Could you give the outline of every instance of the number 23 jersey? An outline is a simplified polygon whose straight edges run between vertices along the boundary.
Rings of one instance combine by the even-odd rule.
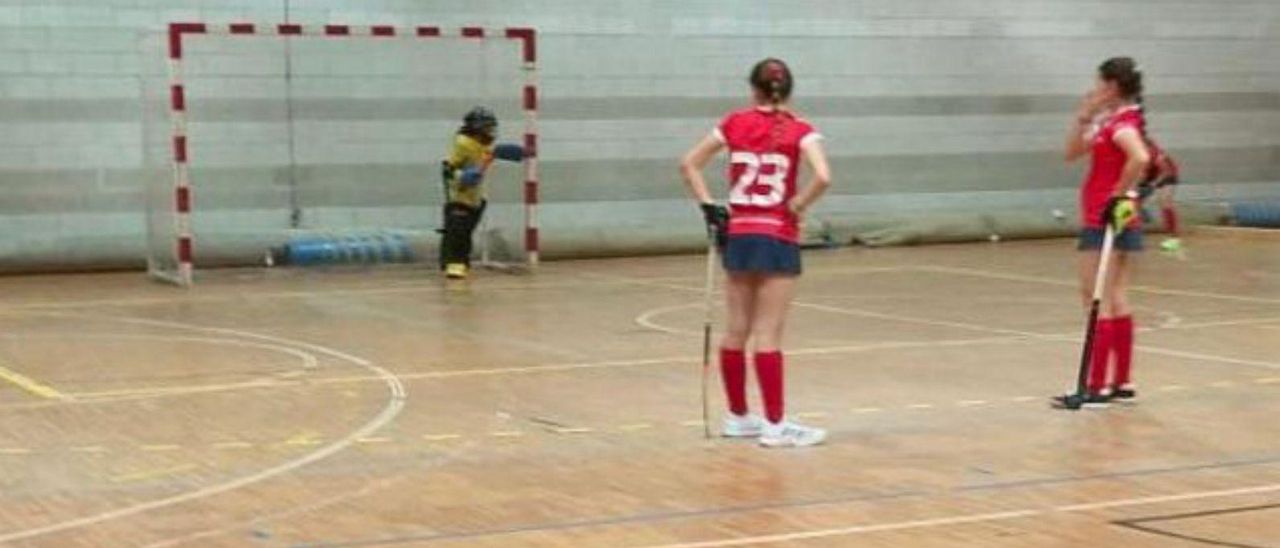
[[[731,213],[729,235],[764,235],[795,244],[799,239],[799,220],[790,210],[788,204],[797,192],[797,179],[802,147],[823,138],[810,123],[788,111],[777,111],[764,107],[754,107],[733,112],[727,115],[713,131],[713,136],[727,146],[729,163],[727,169],[730,186],[729,205]]]

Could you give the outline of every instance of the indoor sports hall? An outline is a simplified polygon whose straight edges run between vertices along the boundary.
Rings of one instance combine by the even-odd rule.
[[[879,546],[1280,546],[1280,54],[1280,3],[1264,0],[825,0],[821,1],[11,0],[0,3],[0,409],[0,546],[560,547]]]

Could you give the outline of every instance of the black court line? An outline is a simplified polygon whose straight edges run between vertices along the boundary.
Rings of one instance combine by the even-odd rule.
[[[1205,517],[1210,517],[1275,509],[1280,509],[1280,503],[1271,503],[1259,505],[1225,508],[1212,510],[1153,516],[1124,520],[1113,521],[1114,525],[1150,534],[1183,540],[1208,545],[1235,548],[1268,548],[1263,546],[1231,542],[1201,537],[1170,531],[1156,527],[1144,525],[1150,523],[1167,522]]]
[[[1190,465],[1179,467],[1166,467],[1079,476],[1070,476],[980,484],[940,490],[910,490],[875,493],[857,493],[825,498],[795,500],[719,507],[686,511],[672,511],[632,514],[614,517],[519,525],[497,528],[455,532],[437,532],[381,538],[332,542],[304,542],[291,545],[300,548],[350,548],[463,540],[523,533],[560,531],[590,527],[633,524],[731,515],[756,511],[806,508],[850,503],[951,495],[969,492],[988,491],[1106,479],[1113,479],[1207,470],[1218,470],[1280,463],[1280,454],[1265,457]],[[1242,546],[1239,548],[1262,548],[1266,547]]]

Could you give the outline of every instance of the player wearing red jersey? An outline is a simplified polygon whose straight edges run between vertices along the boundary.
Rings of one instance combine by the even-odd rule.
[[[722,434],[731,437],[759,437],[759,444],[770,447],[815,445],[825,440],[826,431],[788,421],[784,415],[782,339],[786,315],[801,268],[798,231],[802,215],[828,188],[830,175],[820,133],[788,106],[794,80],[785,62],[770,58],[755,64],[749,79],[753,92],[754,106],[728,114],[713,131],[690,150],[681,163],[681,172],[692,195],[699,202],[710,229],[720,236],[724,252],[723,266],[727,272],[728,325],[720,346],[721,373],[730,411],[723,424]],[[729,209],[716,205],[701,172],[716,154],[728,149]],[[765,421],[749,413],[746,396],[747,341],[754,342],[754,361],[765,410]],[[796,183],[802,158],[813,172],[809,184],[800,189]]]
[[[1098,266],[1106,226],[1111,225],[1115,232],[1113,266],[1107,273],[1098,321],[1094,333],[1084,406],[1103,406],[1112,398],[1128,399],[1135,396],[1130,380],[1134,327],[1127,295],[1133,253],[1142,250],[1142,234],[1135,188],[1147,170],[1150,158],[1143,136],[1144,122],[1141,108],[1142,76],[1131,57],[1110,58],[1100,65],[1095,86],[1083,100],[1066,139],[1065,158],[1069,163],[1089,155],[1090,167],[1080,193],[1081,231],[1078,248],[1082,252],[1079,271],[1083,299],[1088,307],[1092,299],[1094,276]],[[1108,391],[1109,364],[1115,366]]]
[[[1175,189],[1179,181],[1179,167],[1171,155],[1146,133],[1146,144],[1151,158],[1151,162],[1140,186],[1140,193],[1143,199],[1155,194],[1165,228],[1169,237],[1162,242],[1161,249],[1168,253],[1177,254],[1182,251],[1178,215],[1175,203]]]

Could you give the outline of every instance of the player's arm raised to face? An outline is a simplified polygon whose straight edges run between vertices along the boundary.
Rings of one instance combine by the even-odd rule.
[[[811,178],[808,184],[800,190],[791,202],[791,209],[797,213],[802,213],[822,196],[831,185],[831,176],[830,169],[822,139],[812,139],[802,144],[801,149],[803,156],[811,171]]]
[[[1065,144],[1063,157],[1065,162],[1071,163],[1085,156],[1089,153],[1090,145],[1089,141],[1091,125],[1091,121],[1083,117],[1076,117],[1068,131]]]
[[[713,157],[725,147],[724,143],[713,135],[707,135],[694,146],[683,158],[680,164],[680,172],[691,195],[701,203],[712,203],[714,200],[708,188],[702,172]]]
[[[1090,150],[1090,140],[1092,136],[1094,117],[1101,105],[1101,99],[1098,93],[1092,91],[1085,94],[1076,110],[1075,117],[1068,131],[1064,148],[1064,162],[1071,163],[1087,155]]]
[[[1124,128],[1115,133],[1113,140],[1126,153],[1126,162],[1117,189],[1117,194],[1121,194],[1133,189],[1145,172],[1150,161],[1150,154],[1138,130],[1134,128]]]

